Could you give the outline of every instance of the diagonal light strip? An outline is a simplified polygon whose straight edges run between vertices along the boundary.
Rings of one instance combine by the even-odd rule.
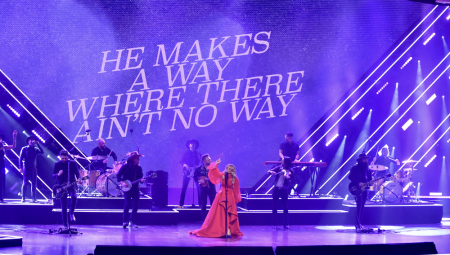
[[[16,165],[5,155],[5,158],[9,161],[11,165],[15,167],[19,172],[20,174],[20,172]],[[36,187],[36,190],[47,200],[49,199]],[[31,183],[30,179],[29,182]],[[23,176],[23,175],[21,172],[22,176]]]
[[[316,143],[307,150],[307,152],[298,160],[302,160],[329,132],[340,122],[363,97],[367,94],[372,87],[376,85],[381,78],[407,53],[411,47],[412,48],[415,44],[431,27],[444,13],[449,7],[446,7],[445,9],[422,33],[405,51],[376,81],[366,90],[340,118],[337,121],[322,137],[318,139]],[[353,92],[352,93],[345,101],[347,101],[350,96],[358,89],[362,84]],[[304,144],[303,142],[302,145]]]
[[[34,115],[30,113],[28,109],[10,92],[0,81],[0,84],[22,107],[23,108],[27,111],[34,120],[48,133],[63,149],[67,151],[67,149],[51,134],[45,127],[42,123],[38,121]],[[85,168],[77,161],[76,161],[80,166],[81,168],[85,170]]]
[[[419,160],[418,159],[419,163],[418,161],[414,166],[414,167],[418,165],[423,158],[427,155],[432,148],[434,148],[434,147],[442,138],[450,129],[450,126],[449,129],[448,127],[446,131],[445,129],[445,131],[435,142]]]
[[[450,114],[446,116],[446,117],[436,128],[425,140],[408,159],[408,161],[412,159],[412,158],[425,144],[434,134],[445,122],[450,116]],[[406,164],[404,164],[397,170],[401,170]]]
[[[362,83],[344,100],[330,115],[327,119],[323,121],[317,129],[305,139],[305,141],[298,147],[301,147],[319,130],[336,112],[343,106],[345,102],[349,100],[352,95],[373,75],[381,66],[384,62],[388,61],[387,60],[408,38],[435,10],[438,6],[436,5],[428,14],[428,15],[424,17],[418,25],[404,38],[390,54],[386,57]],[[422,33],[419,38],[423,35]]]
[[[450,64],[430,85],[411,105],[397,120],[396,122],[392,124],[390,128],[381,136],[367,152],[368,154],[386,135],[401,119],[419,100],[435,83],[450,67]],[[374,132],[347,160],[333,175],[334,176],[350,159],[352,157],[362,148],[362,146],[366,144],[370,139],[387,121],[392,116],[394,112],[374,131]],[[450,54],[450,52],[433,70],[415,89],[397,108],[396,110],[410,97],[413,95],[413,94],[434,71]],[[349,173],[348,171],[338,182],[327,194],[327,195],[346,177]],[[321,186],[323,187],[325,184]]]
[[[39,110],[44,117],[56,128],[56,130],[60,131],[61,134],[69,141],[71,145],[77,149],[81,154],[82,155],[84,155],[82,151],[80,151],[78,147],[73,144],[73,142],[61,131],[59,127],[58,127],[41,111],[27,95],[3,72],[0,68],[0,71],[11,83],[12,84],[22,93],[35,108]],[[53,138],[55,140],[56,140],[50,133],[50,132],[46,130]],[[90,162],[90,160],[85,157],[86,160]],[[82,165],[77,162],[80,166]],[[5,86],[5,89],[9,92],[6,88]],[[12,95],[11,92],[10,94]],[[31,113],[30,114],[31,116]],[[59,142],[58,143],[59,145]]]

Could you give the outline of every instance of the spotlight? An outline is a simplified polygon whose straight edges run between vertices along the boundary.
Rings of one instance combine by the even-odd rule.
[[[34,130],[32,130],[32,133],[43,143],[45,143],[45,139],[43,139],[41,135],[40,135]]]
[[[433,157],[429,159],[427,163],[426,162],[425,167],[428,167],[431,163],[436,157],[436,155],[433,156]]]
[[[448,15],[446,19],[449,20],[450,20],[450,14],[449,17]]]
[[[402,127],[403,130],[405,131],[413,122],[412,118],[411,120],[410,118]]]
[[[330,139],[331,140],[327,142],[326,145],[327,146],[329,146],[339,135],[340,134],[336,134]]]
[[[429,36],[425,42],[422,44],[425,45],[435,36],[435,33],[433,33],[433,34]]]
[[[20,117],[20,116],[19,112],[14,109],[13,107],[8,104],[7,103],[7,107],[18,117]]]
[[[428,105],[436,98],[436,94],[433,94],[426,102],[427,106]]]
[[[356,114],[352,116],[352,120],[354,120],[357,116],[361,115],[360,114],[364,109],[364,107],[362,107]]]
[[[411,57],[407,59],[405,63],[401,66],[401,70],[402,69],[412,60],[412,57]]]
[[[388,84],[388,82],[385,83],[387,84],[385,84],[378,90],[376,94],[378,95]]]

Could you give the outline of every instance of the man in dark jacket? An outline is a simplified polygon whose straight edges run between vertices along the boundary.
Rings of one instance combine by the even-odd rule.
[[[203,221],[207,215],[206,211],[207,199],[209,196],[210,205],[212,205],[216,195],[215,185],[209,180],[208,175],[209,170],[207,168],[211,163],[211,159],[208,153],[202,156],[202,164],[195,169],[194,176],[193,178],[195,182],[199,183],[200,189],[199,188],[200,194],[200,201],[199,203],[201,207],[201,216]]]
[[[357,184],[361,187],[366,183],[372,180],[372,176],[369,170],[368,165],[368,158],[365,153],[359,155],[357,160],[357,164],[352,167],[350,171],[349,178],[353,183]],[[364,207],[365,203],[367,199],[367,190],[365,189],[361,194],[355,197],[356,204],[357,208],[356,213],[356,222],[355,224],[356,232],[359,233],[364,229],[361,223],[363,215]]]
[[[28,185],[28,181],[31,181],[32,203],[37,203],[36,196],[37,172],[36,163],[36,158],[38,154],[43,154],[44,152],[42,148],[40,147],[39,143],[34,136],[31,136],[26,139],[27,146],[24,146],[21,150],[19,160],[19,169],[21,173],[23,173],[22,198],[22,202],[25,202]],[[37,147],[34,146],[37,145]]]

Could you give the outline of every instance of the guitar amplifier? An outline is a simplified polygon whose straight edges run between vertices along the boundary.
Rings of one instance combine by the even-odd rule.
[[[147,177],[152,175],[156,173],[156,177],[147,179],[146,183],[159,184],[168,184],[168,172],[166,172],[162,170],[159,170],[155,171],[148,171],[146,174]]]
[[[168,204],[168,186],[167,184],[163,184],[155,183],[151,185],[151,196],[153,201],[153,205],[159,207],[166,207]]]

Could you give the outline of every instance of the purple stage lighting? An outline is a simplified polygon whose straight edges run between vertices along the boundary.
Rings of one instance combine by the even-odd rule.
[[[433,33],[433,34],[429,36],[423,44],[424,45],[426,45],[435,35],[435,33]]]
[[[385,84],[378,90],[376,94],[378,95],[388,84],[388,82],[385,83],[387,84]]]
[[[329,146],[339,135],[340,134],[335,134],[326,144],[326,146]]]
[[[13,107],[8,104],[7,103],[7,107],[18,117],[20,117],[20,116],[19,112],[14,109]]]
[[[40,135],[34,130],[32,130],[32,133],[43,143],[45,143],[45,139],[43,139],[41,135]]]
[[[409,57],[401,67],[402,70],[412,59],[412,57],[410,57],[410,59]]]
[[[364,107],[362,107],[356,114],[352,116],[352,120],[353,120],[360,115],[360,114],[364,109]]]
[[[431,163],[436,157],[436,155],[433,156],[433,157],[429,159],[427,163],[426,162],[425,167],[428,167]]]
[[[427,106],[428,105],[437,97],[436,94],[433,94],[426,102]]]
[[[412,118],[411,120],[410,118],[402,127],[403,130],[405,131],[413,122]]]

